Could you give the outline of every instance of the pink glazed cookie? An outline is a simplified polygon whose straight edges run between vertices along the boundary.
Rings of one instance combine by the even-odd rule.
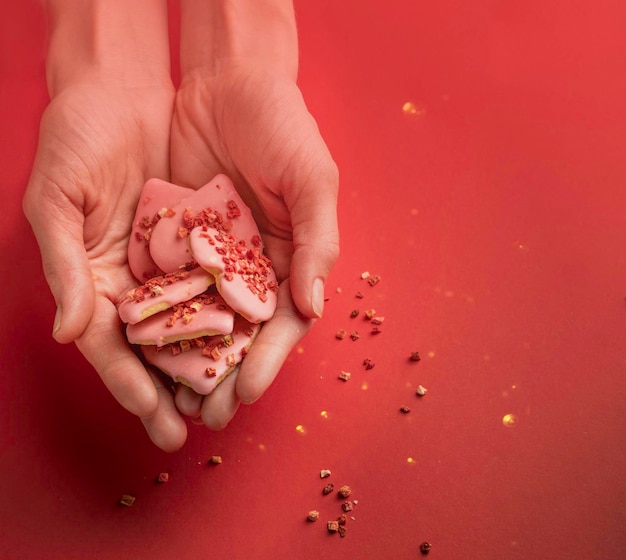
[[[118,302],[118,312],[120,317],[125,323],[132,324],[138,323],[155,314],[194,297],[206,291],[208,287],[214,284],[214,278],[203,269],[199,267],[191,268],[187,267],[149,280],[144,284],[128,291]]]
[[[192,259],[215,277],[217,288],[229,306],[252,322],[257,323],[270,319],[276,308],[278,285],[271,262],[263,253],[263,243],[257,226],[249,209],[242,200],[231,181],[225,175],[218,175],[210,182],[169,210],[153,228],[150,240],[150,253],[156,264],[164,270],[169,271]]]
[[[147,181],[143,186],[134,218],[132,224],[131,235],[128,248],[128,261],[131,271],[137,280],[144,282],[151,278],[165,273],[158,267],[152,258],[149,251],[149,244],[153,228],[162,217],[170,212],[172,207],[180,200],[192,194],[193,190],[155,178]]]
[[[254,339],[260,329],[260,325],[248,323],[243,317],[237,316],[232,333],[224,336],[202,337],[166,345],[160,348],[156,346],[142,346],[141,349],[147,362],[157,367],[171,377],[174,381],[182,383],[190,387],[197,393],[201,395],[209,395],[215,388],[243,359]]]
[[[157,313],[138,323],[127,325],[126,334],[129,342],[134,344],[162,346],[169,343],[207,336],[224,335],[231,333],[234,325],[234,311],[227,306],[222,298],[217,294],[203,293],[187,301],[174,305],[170,309]]]

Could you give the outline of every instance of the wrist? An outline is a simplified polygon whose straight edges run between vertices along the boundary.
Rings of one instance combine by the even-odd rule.
[[[181,0],[181,42],[180,46],[181,70],[183,80],[196,75],[212,77],[245,69],[251,69],[276,75],[282,75],[296,81],[298,65],[298,47],[296,26],[292,0]]]
[[[165,85],[170,81],[170,66],[167,21],[167,0],[95,0],[48,0],[49,40],[46,68],[48,85],[51,96],[70,86],[91,81],[129,89]]]

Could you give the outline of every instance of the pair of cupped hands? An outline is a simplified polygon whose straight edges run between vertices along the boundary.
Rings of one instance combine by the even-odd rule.
[[[226,426],[241,403],[253,403],[269,387],[289,353],[323,311],[324,283],[338,256],[337,201],[338,171],[294,80],[242,68],[221,77],[187,75],[176,90],[169,78],[134,87],[89,77],[56,93],[42,116],[38,149],[24,200],[24,211],[31,224],[41,252],[44,273],[57,305],[52,335],[60,343],[74,342],[122,407],[141,418],[151,440],[164,451],[178,450],[187,439],[187,418],[216,430]],[[228,175],[251,207],[280,282],[277,312],[264,326],[239,370],[227,377],[212,394],[204,397],[179,384],[173,389],[156,373],[142,363],[127,341],[114,304],[122,292],[136,285],[126,261],[129,232],[142,185],[153,176],[184,186],[198,188],[220,173]]]

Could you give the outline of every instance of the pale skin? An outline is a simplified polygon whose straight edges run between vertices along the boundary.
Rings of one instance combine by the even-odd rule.
[[[141,419],[153,443],[167,451],[179,449],[188,437],[184,415],[215,430],[227,425],[241,402],[252,403],[269,387],[289,353],[323,312],[323,286],[339,254],[336,212],[338,171],[296,84],[297,44],[292,2],[181,0],[181,87],[175,92],[170,79],[166,3],[160,0],[86,2],[82,0],[50,0],[47,5],[52,30],[46,71],[52,100],[42,119],[38,150],[23,205],[40,247],[44,271],[58,307],[52,334],[60,343],[74,342],[121,405]],[[125,258],[129,229],[141,186],[150,176],[197,188],[219,173],[229,174],[253,211],[281,284],[277,313],[264,327],[239,371],[230,375],[211,396],[203,397],[180,385],[172,393],[155,373],[147,370],[127,343],[114,304],[118,296],[134,283]]]

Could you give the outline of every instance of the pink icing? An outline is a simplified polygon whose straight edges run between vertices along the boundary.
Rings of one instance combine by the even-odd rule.
[[[231,181],[225,175],[218,175],[211,181],[172,208],[153,228],[150,241],[150,252],[156,264],[164,270],[174,270],[183,263],[194,260],[214,276],[219,292],[233,309],[255,323],[267,320],[273,316],[276,306],[277,280],[270,261],[263,254],[263,243],[251,212],[239,195]]]
[[[143,320],[178,303],[186,301],[203,292],[214,283],[214,278],[201,268],[197,267],[191,270],[181,270],[151,279],[141,286],[128,291],[120,300],[118,304],[118,312],[120,317],[125,323],[134,324]]]
[[[189,235],[189,244],[197,263],[216,278],[217,288],[225,300],[234,310],[247,318],[250,322],[257,323],[268,320],[273,316],[277,301],[277,280],[270,261],[263,256],[260,238],[256,232],[257,247],[251,241],[235,243],[227,241],[218,241],[230,236],[224,236],[212,228],[205,229],[198,226]]]
[[[236,317],[232,334],[225,337],[221,336],[205,337],[168,345],[159,349],[155,346],[142,346],[141,349],[147,361],[160,369],[173,378],[176,382],[180,382],[190,387],[196,392],[202,395],[209,395],[224,377],[233,371],[242,360],[247,349],[250,345],[260,329],[260,325],[254,325],[239,316]]]
[[[126,332],[129,343],[162,346],[165,344],[204,336],[223,335],[232,333],[234,322],[234,311],[227,306],[222,297],[217,294],[204,293],[186,302],[175,305],[169,309],[158,313],[138,323],[128,325]]]
[[[166,212],[180,200],[188,196],[195,191],[158,179],[150,179],[144,185],[142,189],[133,221],[128,249],[128,261],[132,274],[141,282],[164,273],[151,258],[148,245],[154,226]]]

